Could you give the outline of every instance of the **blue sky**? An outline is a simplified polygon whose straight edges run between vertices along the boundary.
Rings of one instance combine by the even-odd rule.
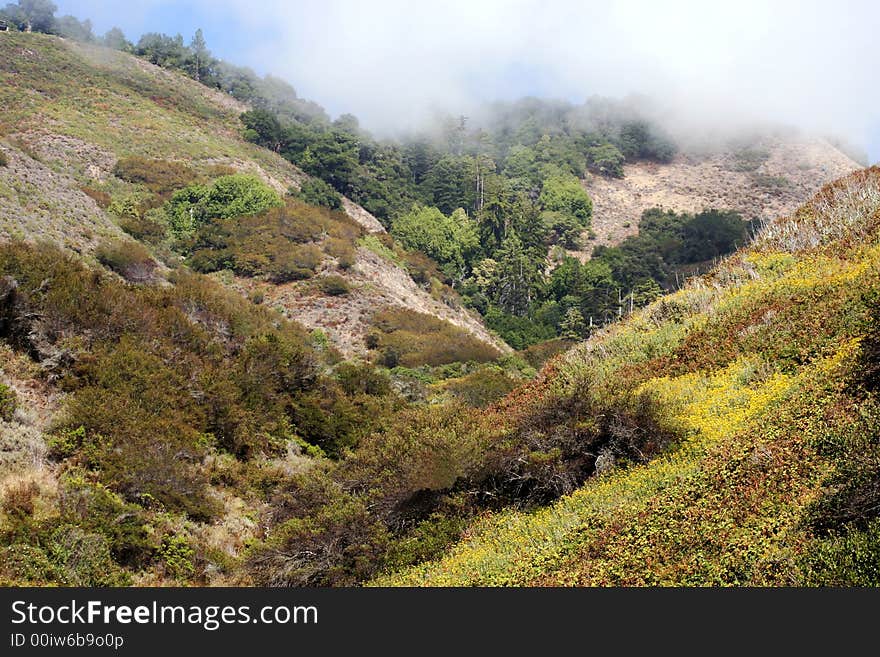
[[[709,129],[763,119],[791,124],[809,131],[842,136],[866,149],[872,162],[880,161],[880,89],[873,71],[876,34],[880,33],[880,4],[867,0],[840,0],[832,7],[818,0],[740,0],[735,3],[708,3],[698,0],[592,2],[573,0],[441,0],[421,3],[402,0],[262,0],[193,0],[186,2],[147,0],[122,4],[105,0],[56,0],[60,12],[91,19],[98,34],[116,25],[132,40],[148,30],[182,34],[188,40],[200,26],[215,56],[288,79],[302,96],[320,102],[332,115],[352,111],[366,127],[382,132],[415,127],[435,110],[464,111],[490,99],[535,95],[581,101],[593,94],[616,96],[643,93],[663,100],[680,125]]]

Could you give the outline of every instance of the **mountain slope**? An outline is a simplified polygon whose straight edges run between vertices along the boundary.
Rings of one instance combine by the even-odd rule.
[[[728,144],[708,150],[678,153],[669,163],[644,161],[625,164],[623,179],[591,175],[583,182],[593,201],[592,229],[597,238],[588,244],[616,245],[629,235],[636,234],[641,213],[655,206],[679,212],[698,212],[708,208],[737,210],[746,219],[760,218],[766,220],[791,213],[822,186],[859,168],[858,164],[825,140],[796,135],[761,136],[744,144]]]
[[[0,239],[49,239],[80,253],[91,254],[100,242],[124,236],[115,217],[97,203],[102,194],[116,202],[143,198],[144,187],[124,181],[114,174],[115,165],[121,158],[137,157],[170,160],[204,173],[225,168],[258,176],[282,196],[308,177],[283,157],[243,140],[239,116],[248,107],[177,73],[159,68],[125,53],[39,34],[1,33],[0,44],[0,147],[10,163],[0,169]],[[405,295],[400,292],[402,279],[410,279],[393,261],[376,262],[370,253],[361,249],[356,256],[353,279],[369,278],[374,294],[372,301],[433,315],[448,321],[503,352],[510,348],[488,333],[479,318],[461,308],[438,302],[421,287],[409,280]],[[295,318],[310,328],[321,328],[345,354],[364,353],[364,322],[346,322],[348,316],[360,317],[357,300],[349,311],[346,297],[332,299],[334,308],[328,313],[298,312]],[[344,198],[343,210],[369,233],[385,232],[380,223],[360,206]]]
[[[498,411],[528,416],[543,404],[565,409],[584,397],[612,397],[627,389],[653,398],[659,422],[675,427],[680,440],[654,461],[621,463],[613,448],[596,455],[595,476],[576,492],[534,513],[508,511],[484,517],[466,530],[463,540],[441,558],[377,580],[382,585],[713,585],[880,584],[880,527],[877,492],[880,475],[880,403],[878,399],[880,267],[880,168],[874,167],[831,184],[791,216],[770,221],[753,246],[734,255],[709,274],[580,345],[548,367],[538,388],[511,397]],[[566,410],[557,427],[592,422]]]

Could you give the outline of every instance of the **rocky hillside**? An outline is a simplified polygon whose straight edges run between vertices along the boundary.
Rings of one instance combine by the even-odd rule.
[[[297,188],[307,176],[283,158],[243,139],[239,116],[247,107],[232,98],[178,74],[117,51],[39,34],[1,33],[0,42],[0,150],[8,163],[0,168],[0,239],[50,240],[89,257],[101,241],[127,238],[119,227],[119,210],[126,202],[144,200],[144,186],[117,177],[115,167],[121,158],[149,158],[182,164],[203,175],[230,171],[258,176],[281,196]],[[478,317],[453,303],[444,303],[411,280],[398,264],[359,248],[352,269],[335,273],[349,279],[356,290],[370,290],[365,305],[364,294],[333,298],[317,293],[293,298],[281,288],[268,297],[310,329],[320,329],[347,355],[364,352],[365,314],[383,304],[432,315],[455,324],[479,340],[505,351],[510,349],[487,331]],[[342,209],[368,233],[385,232],[375,217],[346,198]],[[318,276],[329,273],[330,263],[320,266]]]
[[[583,182],[595,205],[591,224],[596,239],[590,242],[585,257],[595,244],[616,245],[626,237],[636,233],[640,216],[648,208],[659,207],[680,212],[698,212],[706,208],[729,209],[739,211],[745,219],[760,218],[765,220],[789,214],[825,184],[859,168],[858,164],[825,140],[792,135],[760,138],[714,148],[709,152],[686,151],[678,154],[667,164],[644,161],[624,165],[624,178],[612,178],[592,174]]]

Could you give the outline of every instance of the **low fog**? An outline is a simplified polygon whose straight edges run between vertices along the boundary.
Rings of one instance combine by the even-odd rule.
[[[197,0],[184,15],[195,22],[203,15],[236,34],[234,48],[223,46],[228,37],[205,29],[209,44],[218,56],[290,80],[301,96],[318,101],[333,115],[348,112],[358,115],[363,126],[381,135],[416,129],[438,111],[478,115],[481,103],[530,95],[581,102],[594,95],[618,97],[640,94],[654,98],[654,109],[674,132],[726,133],[757,122],[782,123],[816,133],[840,136],[871,152],[873,161],[880,155],[880,85],[876,85],[876,37],[880,23],[880,5],[869,0],[836,2],[743,0],[711,4],[700,0],[590,2],[570,0],[463,0],[414,3],[401,0],[306,0],[296,1]],[[111,2],[87,1],[67,4],[104,24],[122,10]],[[147,0],[138,11],[170,7],[168,2]]]

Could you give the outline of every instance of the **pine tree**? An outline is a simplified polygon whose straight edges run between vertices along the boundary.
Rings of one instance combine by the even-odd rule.
[[[202,31],[199,27],[196,31],[189,46],[192,53],[192,75],[196,81],[201,81],[206,68],[211,57],[210,53],[207,48],[206,42]]]
[[[500,276],[498,302],[502,309],[513,315],[524,316],[528,313],[531,304],[534,288],[540,278],[540,272],[524,248],[521,239],[514,230],[510,230],[497,254],[497,258],[499,262]]]
[[[584,336],[587,330],[586,323],[582,314],[577,308],[572,307],[566,313],[560,325],[560,337],[578,340]]]

